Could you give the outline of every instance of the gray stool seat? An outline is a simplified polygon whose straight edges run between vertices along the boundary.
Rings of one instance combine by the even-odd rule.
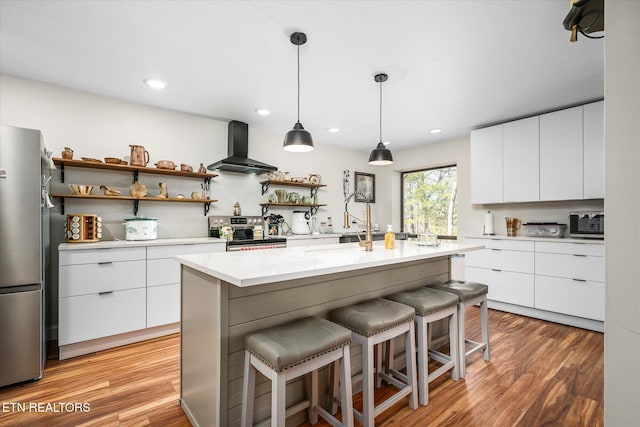
[[[415,315],[415,311],[410,307],[396,302],[381,298],[377,298],[357,304],[345,307],[334,310],[331,314],[331,320],[348,328],[354,332],[365,337],[369,337],[378,333],[395,327],[413,319]]]
[[[487,285],[475,282],[466,282],[451,280],[441,284],[430,284],[429,287],[443,291],[456,294],[461,302],[488,294],[488,287]]]
[[[451,293],[425,287],[418,289],[392,294],[385,297],[385,298],[413,307],[416,315],[423,317],[445,309],[458,304],[458,296]]]
[[[278,372],[304,362],[324,353],[351,343],[351,331],[330,321],[316,317],[309,317],[304,319],[298,320],[254,333],[246,338],[245,348]]]

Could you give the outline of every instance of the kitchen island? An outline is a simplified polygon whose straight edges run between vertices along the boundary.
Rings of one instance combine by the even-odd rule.
[[[450,256],[468,251],[482,249],[483,245],[447,243],[436,247],[417,246],[414,241],[398,241],[394,250],[385,250],[382,242],[374,242],[373,251],[367,252],[356,244],[339,244],[257,251],[198,254],[176,257],[181,264],[182,301],[181,334],[181,404],[192,424],[202,426],[234,426],[240,423],[245,336],[257,330],[312,315],[324,317],[333,309],[431,283],[447,281],[450,277]],[[256,385],[255,420],[268,418],[270,410],[270,384],[259,374]],[[300,378],[287,385],[287,406],[300,401],[305,395],[305,382]],[[359,372],[360,346],[352,351],[353,372]],[[300,413],[288,420],[288,425],[303,422],[305,413]],[[326,387],[326,376],[320,386]]]

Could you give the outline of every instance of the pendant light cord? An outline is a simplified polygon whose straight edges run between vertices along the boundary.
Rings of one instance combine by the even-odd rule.
[[[300,46],[298,43],[297,48],[297,70],[298,68],[297,75],[297,121],[299,124],[300,110]]]
[[[379,116],[379,127],[380,131],[379,138],[379,142],[382,143],[382,82],[379,82],[380,93],[380,97]]]

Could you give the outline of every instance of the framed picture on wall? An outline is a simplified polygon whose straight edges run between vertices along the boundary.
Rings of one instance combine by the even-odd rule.
[[[375,175],[373,174],[358,172],[354,172],[355,180],[355,188],[356,194],[354,198],[355,202],[364,202],[368,201],[371,203],[375,203]]]

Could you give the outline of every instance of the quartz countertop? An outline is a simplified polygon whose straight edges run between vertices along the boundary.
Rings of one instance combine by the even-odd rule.
[[[463,241],[465,238],[474,239],[484,239],[507,240],[519,240],[534,241],[555,242],[560,243],[564,242],[569,243],[581,243],[604,244],[604,239],[583,238],[563,237],[558,238],[550,237],[533,237],[521,235],[514,236],[500,235],[469,235],[461,238]]]
[[[208,244],[227,244],[225,239],[205,237],[191,237],[189,238],[169,238],[149,240],[137,241],[117,240],[82,243],[61,243],[58,247],[59,251],[67,250],[90,249],[118,248],[133,247],[163,246],[170,245]]]
[[[436,247],[419,246],[413,241],[396,241],[396,249],[384,249],[384,242],[374,242],[372,251],[367,252],[356,243],[322,245],[310,247],[284,248],[254,251],[184,255],[176,257],[179,262],[198,271],[230,283],[239,287],[246,287],[327,274],[343,272],[453,255],[473,250],[482,249],[484,245],[457,243],[443,243]]]

